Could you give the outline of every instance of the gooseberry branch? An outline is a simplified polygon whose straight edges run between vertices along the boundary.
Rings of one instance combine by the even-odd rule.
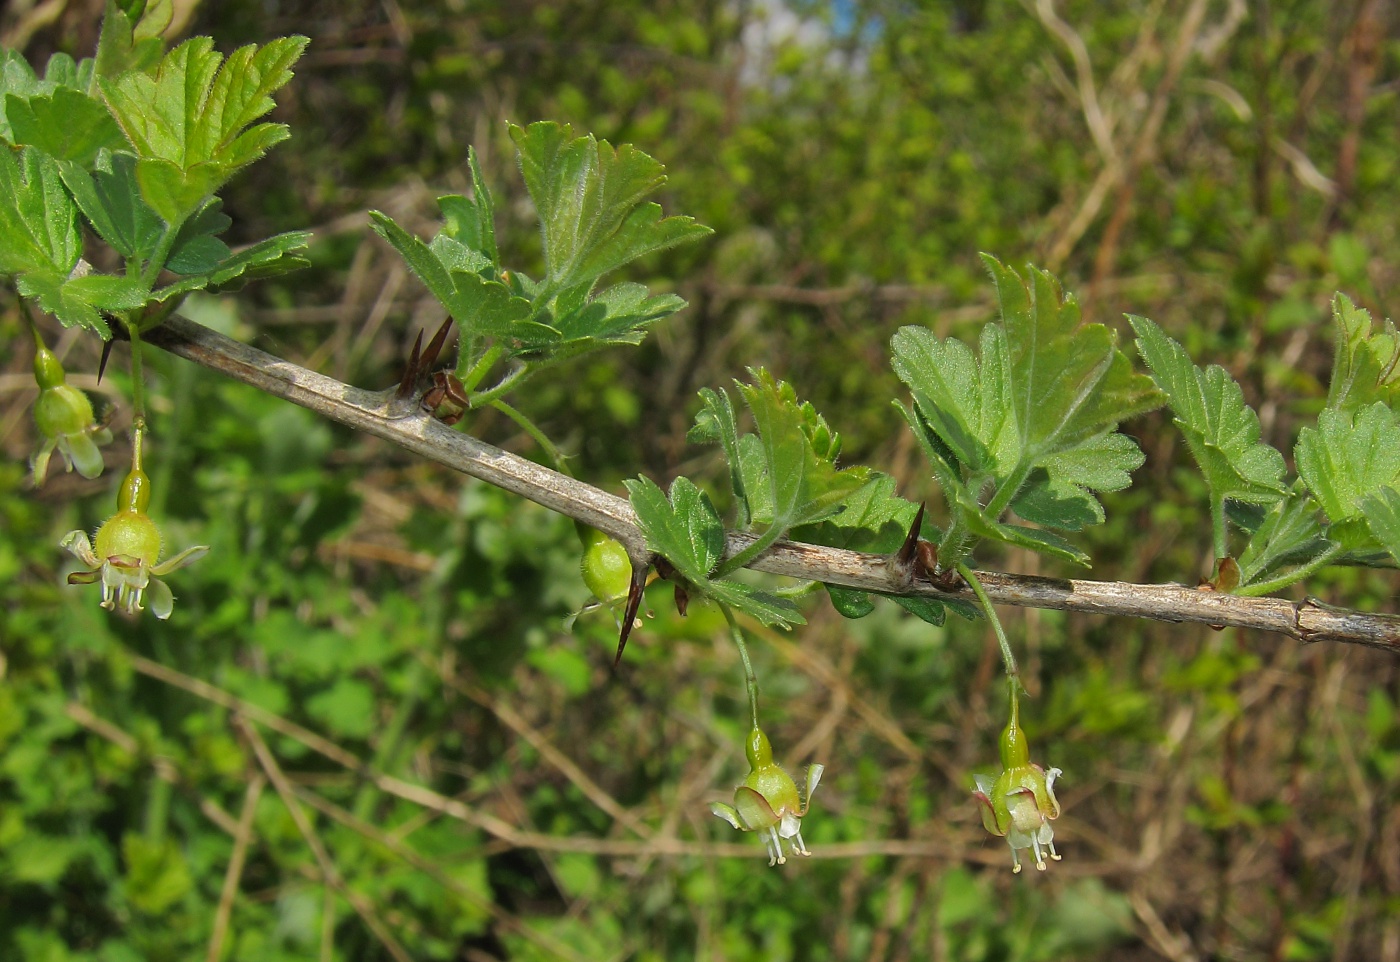
[[[163,324],[145,333],[145,342],[359,430],[590,525],[621,542],[634,557],[647,557],[646,545],[628,501],[445,426],[420,410],[416,398],[396,398],[394,389],[367,392],[240,343],[174,313]],[[1310,597],[1299,601],[1273,597],[1248,597],[1172,584],[1152,585],[1053,578],[982,571],[976,575],[990,603],[1253,629],[1282,634],[1304,642],[1330,641],[1363,645],[1400,653],[1400,616],[1337,608]],[[942,587],[904,567],[891,565],[888,556],[780,540],[748,565],[758,571],[886,594],[969,600],[970,589]],[[725,555],[734,556],[756,540],[751,534],[729,532]]]

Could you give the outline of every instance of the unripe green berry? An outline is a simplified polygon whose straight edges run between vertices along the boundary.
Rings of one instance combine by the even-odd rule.
[[[598,534],[597,539],[590,539],[585,548],[581,560],[581,573],[585,584],[596,598],[605,604],[614,604],[627,598],[632,576],[631,562],[624,547],[614,539]]]

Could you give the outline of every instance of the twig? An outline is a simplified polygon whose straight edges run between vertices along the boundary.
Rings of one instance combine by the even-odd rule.
[[[136,738],[111,722],[96,715],[83,704],[69,701],[65,706],[65,714],[75,722],[111,742],[134,757],[142,757],[144,753],[140,744]],[[201,813],[228,835],[237,836],[238,824],[232,816],[216,803],[202,795],[195,793]],[[147,755],[147,759],[158,778],[171,784],[192,791],[192,785],[183,777],[169,759],[161,756]]]
[[[649,554],[630,506],[625,500],[446,427],[418,410],[413,402],[395,402],[392,391],[372,392],[355,388],[257,350],[177,315],[146,335],[147,342],[363,432],[380,437],[414,453],[528,499],[591,526],[620,541],[635,557]],[[978,571],[978,576],[993,603],[1255,629],[1284,634],[1299,640],[1347,642],[1400,652],[1400,617],[1330,607],[1312,599],[1296,602],[1278,598],[1247,598],[1172,584],[1152,585],[1059,579]],[[969,589],[947,591],[920,577],[910,580],[890,570],[885,556],[782,541],[749,564],[754,569],[789,577],[890,594],[972,601]],[[735,555],[755,539],[733,531],[727,537],[727,555]]]
[[[266,782],[265,777],[260,773],[254,773],[245,791],[244,801],[234,839],[234,846],[224,880],[212,930],[206,962],[219,962],[233,907],[245,864],[247,850],[252,834],[253,821],[257,805]]]
[[[297,796],[314,808],[355,832],[392,852],[418,870],[430,876],[462,899],[488,914],[503,927],[556,956],[576,962],[583,962],[583,958],[567,947],[538,932],[492,901],[471,890],[444,870],[442,866],[424,857],[401,840],[360,819],[350,812],[308,789],[294,786]]]
[[[364,897],[347,886],[339,870],[302,809],[293,788],[253,724],[240,715],[235,715],[234,720],[248,741],[265,773],[274,786],[302,836],[313,853],[325,882],[344,896],[390,955],[398,962],[412,962],[411,957],[378,917],[372,906]]]
[[[623,806],[592,779],[574,762],[503,700],[496,698],[481,688],[447,676],[446,683],[496,715],[498,719],[533,747],[547,763],[553,766],[596,806],[640,837],[647,838],[652,834],[649,828],[631,811]]]

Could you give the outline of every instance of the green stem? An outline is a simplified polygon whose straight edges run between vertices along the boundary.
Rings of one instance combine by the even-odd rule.
[[[959,562],[955,568],[972,589],[992,626],[999,645],[1007,676],[1012,682],[1013,690],[1020,685],[1019,670],[1007,636],[991,602],[981,583],[972,570],[965,563]]]
[[[1224,499],[1213,493],[1210,499],[1211,503],[1210,507],[1212,520],[1214,557],[1217,562],[1228,556],[1228,543],[1226,521],[1224,509]]]
[[[718,604],[729,626],[731,637],[738,649],[745,672],[745,678],[750,708],[752,728],[758,728],[758,684],[746,644],[743,638],[742,631],[730,607],[722,603]]]
[[[128,331],[130,336],[133,424],[144,428],[145,416],[144,372],[143,368],[142,345],[138,328],[134,322],[127,321]]]
[[[1305,564],[1273,579],[1240,588],[1234,594],[1246,597],[1255,597],[1269,594],[1299,582],[1321,568],[1329,564],[1345,550],[1341,544],[1332,541],[1329,547]]]
[[[504,348],[498,344],[492,344],[483,354],[471,368],[460,376],[465,392],[469,394],[484,378],[489,371],[501,358],[505,352]]]
[[[711,578],[719,578],[742,568],[774,544],[785,533],[778,525],[772,525],[751,544],[723,562],[712,574]]]
[[[474,409],[489,405],[514,388],[532,371],[528,366],[523,366],[508,373],[494,386],[484,391],[469,396],[469,406]]]
[[[166,227],[156,247],[141,274],[141,282],[146,289],[153,288],[170,254],[176,239],[188,215],[185,216]]]
[[[1024,484],[1031,470],[1031,464],[1030,459],[1025,459],[1020,469],[1001,484],[983,511],[984,516],[991,521],[996,521],[1009,505]]]
[[[497,400],[492,402],[491,406],[511,419],[528,434],[548,457],[558,472],[572,478],[572,473],[567,464],[564,456],[547,436],[525,415],[504,401]]]

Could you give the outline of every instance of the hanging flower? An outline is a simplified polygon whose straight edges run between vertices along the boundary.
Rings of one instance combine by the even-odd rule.
[[[75,469],[85,478],[95,478],[101,474],[105,463],[97,445],[109,443],[112,439],[111,431],[95,422],[91,401],[83,392],[65,383],[66,375],[57,357],[39,341],[37,345],[34,367],[35,379],[41,391],[34,407],[34,420],[43,440],[30,459],[34,487],[38,487],[46,477],[50,456],[56,448],[63,458],[67,471]]]
[[[138,467],[133,467],[118,491],[118,511],[98,529],[93,544],[82,530],[71,531],[60,544],[75,555],[90,570],[74,572],[68,576],[68,584],[90,584],[100,580],[102,584],[102,606],[110,611],[118,608],[128,615],[140,614],[145,600],[158,619],[168,619],[172,611],[174,598],[169,587],[155,576],[163,576],[200,558],[210,550],[208,546],[191,547],[162,563],[158,563],[162,545],[161,531],[145,512],[150,497],[148,476]],[[139,465],[139,452],[133,460]]]
[[[807,768],[805,790],[800,794],[792,778],[773,761],[771,745],[765,734],[755,726],[750,732],[746,744],[746,754],[752,770],[743,784],[736,789],[733,807],[721,802],[711,803],[711,812],[741,831],[757,831],[763,839],[772,865],[785,863],[782,841],[787,840],[792,853],[810,856],[800,834],[800,819],[804,817],[824,769],[822,764],[812,764]]]
[[[1013,681],[1010,720],[1000,737],[999,748],[1003,770],[999,776],[975,775],[976,789],[973,794],[979,803],[984,827],[993,835],[1006,838],[1011,849],[1014,873],[1021,872],[1020,850],[1032,850],[1037,870],[1046,870],[1045,853],[1053,860],[1061,860],[1054,847],[1051,820],[1058,818],[1061,810],[1052,787],[1061,770],[1053,767],[1047,772],[1040,766],[1029,761],[1029,750],[1023,730],[1020,726],[1018,701]]]

